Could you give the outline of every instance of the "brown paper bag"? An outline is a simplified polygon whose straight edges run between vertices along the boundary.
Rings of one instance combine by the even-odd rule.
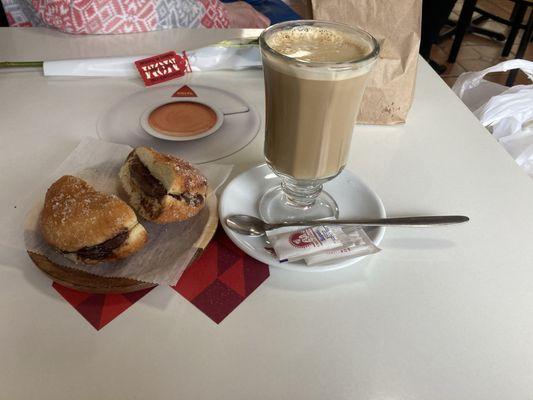
[[[381,47],[381,52],[372,72],[364,95],[360,113],[357,119],[357,123],[372,124],[396,124],[405,122],[413,98],[420,36],[421,0],[312,0],[313,18],[317,20],[326,20],[345,23],[353,26],[357,26],[371,33],[378,41]]]

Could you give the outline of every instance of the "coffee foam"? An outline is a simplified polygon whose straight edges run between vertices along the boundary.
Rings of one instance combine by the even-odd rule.
[[[298,27],[273,33],[271,37],[267,40],[267,44],[276,51],[284,55],[301,61],[320,62],[347,62],[360,59],[371,52],[369,45],[361,41],[357,41],[344,35],[330,29],[311,27]]]
[[[356,61],[371,53],[371,45],[362,39],[349,36],[335,30],[326,28],[309,26],[300,26],[272,33],[266,40],[267,45],[278,53],[304,63],[308,62],[315,63],[338,63]],[[268,57],[272,67],[289,74],[298,76],[303,79],[335,80],[340,79],[347,79],[364,74],[369,71],[369,66],[347,70],[336,70],[327,66],[310,68],[291,66],[286,62]]]

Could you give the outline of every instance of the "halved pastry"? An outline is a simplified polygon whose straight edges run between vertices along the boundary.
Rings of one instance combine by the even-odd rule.
[[[150,221],[158,223],[166,223],[182,221],[197,215],[204,206],[207,192],[207,179],[195,168],[187,162],[172,156],[159,153],[149,147],[138,147],[130,153],[121,169],[119,174],[122,185],[129,197],[131,206],[144,218]]]
[[[67,175],[62,177],[52,184],[46,193],[44,205],[40,218],[40,229],[45,241],[72,261],[88,264],[94,264],[119,260],[127,257],[141,249],[147,241],[147,233],[145,229],[138,221],[135,213],[131,207],[116,196],[97,191],[85,181],[79,178]]]

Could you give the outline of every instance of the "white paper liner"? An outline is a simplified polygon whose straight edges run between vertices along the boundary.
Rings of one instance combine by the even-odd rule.
[[[28,214],[24,226],[24,237],[25,249],[45,256],[58,265],[81,270],[99,276],[128,278],[156,284],[175,285],[183,272],[195,255],[198,249],[195,244],[202,235],[209,217],[209,207],[216,211],[214,194],[230,174],[232,167],[227,165],[203,165],[198,167],[208,180],[209,188],[207,202],[211,207],[206,206],[198,215],[184,222],[160,225],[140,219],[148,234],[148,243],[141,251],[123,260],[113,263],[103,263],[93,266],[88,266],[71,262],[44,242],[38,228],[39,215],[44,202],[45,191],[55,180],[64,175],[73,175],[85,180],[97,190],[118,195],[123,198],[118,177],[119,170],[127,156],[133,148],[129,146],[100,141],[92,138],[85,138],[47,181],[44,190],[34,196],[31,209]],[[21,228],[12,226],[13,234]]]

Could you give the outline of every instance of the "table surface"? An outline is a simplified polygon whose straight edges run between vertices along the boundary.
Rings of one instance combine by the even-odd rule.
[[[60,297],[22,251],[0,246],[0,397],[8,399],[334,399],[532,399],[533,386],[533,187],[530,180],[423,60],[419,66],[414,103],[405,126],[357,126],[348,166],[381,195],[388,214],[467,214],[472,220],[466,225],[429,229],[388,228],[382,244],[383,251],[348,269],[322,274],[293,273],[271,268],[271,277],[218,326],[170,288],[159,287],[101,331],[94,330]],[[0,219],[19,211],[15,205],[59,165],[84,136],[94,136],[97,117],[116,100],[141,88],[137,79],[85,78],[44,78],[38,70],[0,72]],[[4,29],[0,29],[0,59],[21,60],[137,54],[194,47],[254,32],[240,31],[177,30],[129,36],[75,37],[38,29]],[[196,73],[190,81],[234,89],[261,111],[264,107],[261,71]],[[262,162],[262,133],[248,147],[222,162],[235,164],[234,175]]]

